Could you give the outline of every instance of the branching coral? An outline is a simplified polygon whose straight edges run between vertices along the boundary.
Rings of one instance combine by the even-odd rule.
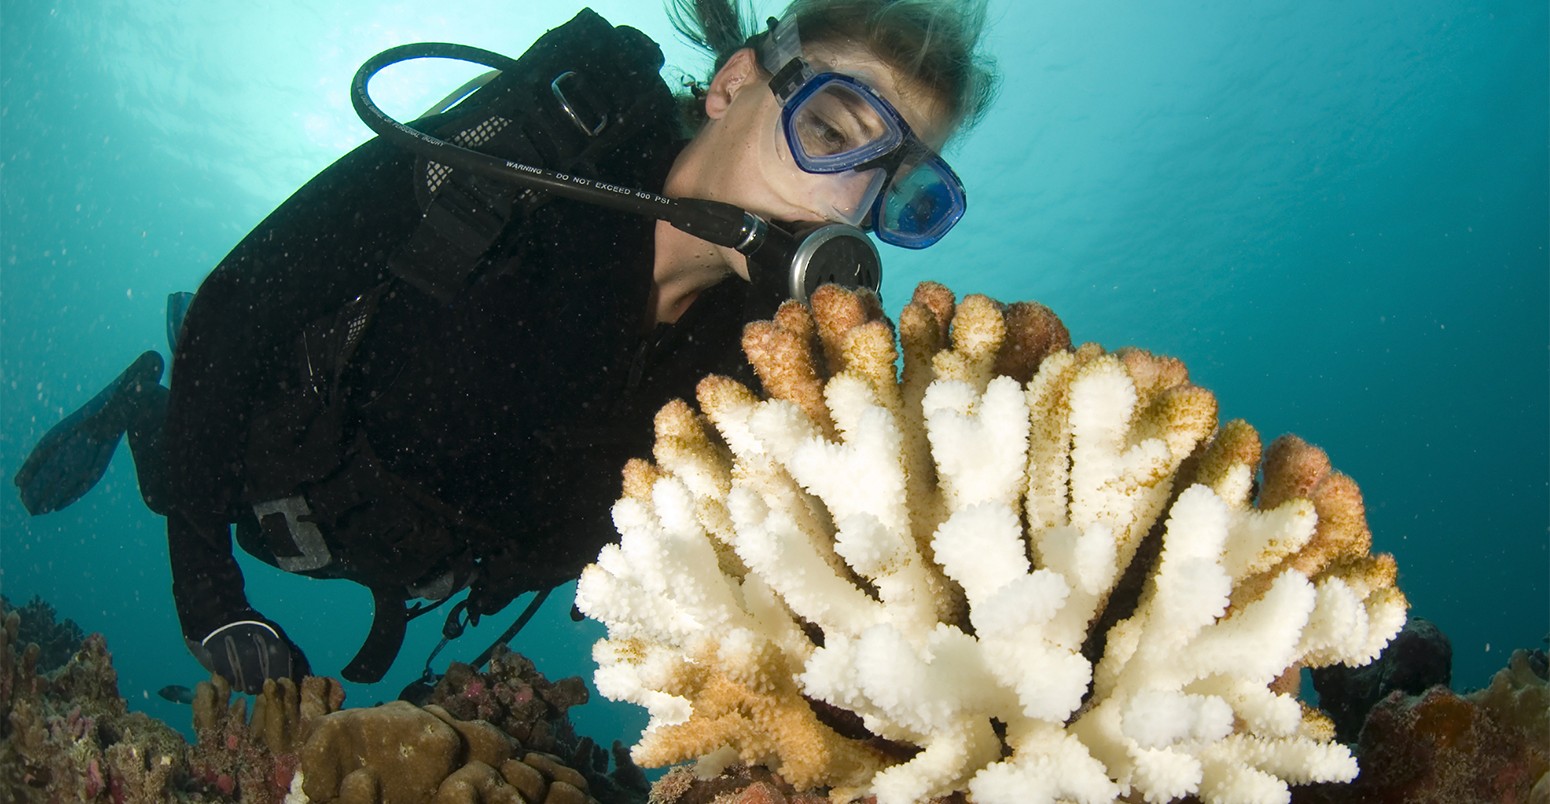
[[[47,673],[64,666],[70,659],[86,638],[86,634],[77,623],[67,618],[60,619],[51,604],[36,596],[20,607],[13,606],[4,596],[0,594],[0,609],[17,611],[20,617],[20,629],[17,636],[17,643],[21,645],[35,644],[39,646],[40,654],[37,662],[38,672]]]
[[[1262,456],[1258,434],[1244,422],[1217,425],[1215,397],[1190,383],[1182,363],[1137,351],[1070,350],[1066,330],[1049,310],[1034,304],[1003,305],[926,283],[900,315],[901,375],[893,332],[872,296],[828,288],[745,331],[744,345],[768,398],[724,378],[708,377],[697,390],[700,413],[677,401],[657,414],[654,461],[629,464],[613,518],[622,537],[583,572],[576,603],[610,630],[594,649],[600,693],[646,706],[652,719],[633,756],[647,766],[699,758],[707,770],[734,761],[767,765],[799,788],[830,787],[837,799],[873,794],[884,804],[966,791],[978,802],[1168,800],[1192,794],[1209,801],[1287,801],[1287,783],[1352,779],[1357,766],[1327,722],[1285,690],[1297,667],[1370,661],[1402,625],[1406,611],[1390,556],[1372,556],[1359,490],[1318,450],[1293,437],[1278,440]],[[818,712],[851,712],[865,730]]]

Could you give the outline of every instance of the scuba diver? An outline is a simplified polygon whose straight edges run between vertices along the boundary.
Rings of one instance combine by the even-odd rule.
[[[740,356],[741,327],[828,281],[876,289],[881,273],[871,239],[918,250],[939,241],[966,210],[964,188],[938,152],[953,134],[977,120],[993,96],[993,68],[977,51],[985,3],[973,0],[800,0],[764,26],[747,30],[730,0],[675,0],[674,27],[716,56],[712,78],[678,98],[659,75],[664,57],[648,36],[587,11],[541,37],[519,60],[451,45],[403,46],[366,62],[351,88],[357,113],[379,134],[311,179],[244,238],[204,281],[185,312],[169,316],[173,355],[170,389],[161,385],[162,360],[149,351],[100,394],[45,435],[14,479],[33,515],[66,507],[96,483],[126,432],[146,505],[166,517],[175,604],[189,648],[204,666],[246,691],[310,672],[302,648],[248,603],[232,544],[289,573],[354,580],[372,590],[375,612],[367,642],[341,674],[354,681],[378,681],[397,655],[408,620],[468,589],[447,617],[447,636],[525,595],[568,582],[614,537],[609,513],[626,459],[650,455],[653,413],[713,371],[756,383]],[[382,66],[421,56],[464,58],[498,70],[407,126],[384,116],[371,100],[366,84]]]

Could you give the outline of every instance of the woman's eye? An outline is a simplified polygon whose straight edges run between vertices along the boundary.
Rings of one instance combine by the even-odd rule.
[[[818,125],[824,141],[838,147],[842,147],[848,143],[849,139],[841,130],[825,121],[819,120]]]
[[[810,115],[804,118],[802,128],[802,140],[809,153],[815,155],[830,155],[841,153],[854,147],[853,138],[843,129],[816,115]]]

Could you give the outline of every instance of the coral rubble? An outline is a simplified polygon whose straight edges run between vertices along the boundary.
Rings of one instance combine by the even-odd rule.
[[[794,790],[791,785],[765,768],[739,765],[731,767],[714,779],[700,779],[688,768],[676,768],[653,785],[649,804],[828,804],[828,797]]]
[[[613,519],[622,537],[583,572],[576,604],[610,629],[594,650],[600,692],[645,706],[652,719],[633,756],[647,766],[697,759],[703,776],[735,763],[765,765],[798,789],[829,788],[836,800],[872,795],[885,804],[966,792],[977,802],[1149,800],[1287,801],[1289,785],[1352,779],[1358,767],[1328,721],[1294,697],[1298,668],[1369,662],[1405,622],[1393,558],[1373,554],[1359,490],[1321,451],[1291,436],[1262,449],[1257,432],[1240,420],[1217,425],[1215,397],[1191,383],[1181,362],[1134,350],[1109,353],[1092,344],[1071,351],[1064,326],[1044,307],[969,296],[960,303],[943,287],[924,283],[899,318],[902,376],[892,329],[872,296],[827,288],[746,330],[743,344],[767,397],[725,378],[709,377],[697,389],[698,410],[672,402],[657,414],[654,462],[629,463]]]
[[[439,706],[459,719],[488,721],[516,739],[527,749],[562,755],[566,747],[577,742],[565,716],[567,708],[587,702],[588,694],[584,682],[575,676],[550,683],[528,659],[503,647],[492,656],[487,670],[481,672],[468,665],[454,662],[437,684],[427,702]]]

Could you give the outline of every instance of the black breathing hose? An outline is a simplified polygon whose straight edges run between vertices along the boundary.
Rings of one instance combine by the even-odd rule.
[[[436,162],[564,197],[664,220],[683,231],[710,242],[748,252],[757,247],[765,231],[764,220],[742,209],[729,204],[699,199],[672,199],[641,190],[631,189],[509,161],[455,145],[402,124],[382,111],[372,100],[367,89],[368,81],[384,68],[403,61],[425,57],[443,58],[465,61],[504,71],[517,69],[517,61],[500,54],[475,47],[446,43],[415,43],[390,48],[367,60],[355,74],[351,88],[351,101],[358,115],[373,131],[397,145]]]

